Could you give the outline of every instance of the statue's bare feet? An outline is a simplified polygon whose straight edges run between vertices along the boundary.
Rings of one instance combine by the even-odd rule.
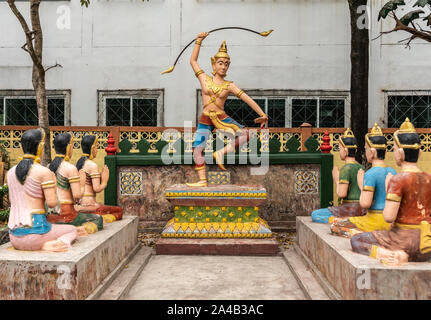
[[[206,179],[204,180],[200,180],[199,182],[193,183],[186,183],[187,186],[194,187],[207,187],[208,183],[207,185],[207,181]]]
[[[336,223],[332,223],[330,226],[331,233],[335,235],[347,238],[350,238],[351,236],[351,231],[350,229],[338,226]]]
[[[351,236],[352,236],[363,233],[364,232],[358,229],[354,228],[350,230]]]
[[[110,214],[104,214],[103,216],[102,214],[103,222],[106,223],[110,223],[116,221],[116,219],[114,215]]]
[[[221,156],[219,153],[219,151],[215,151],[213,154],[214,160],[215,158],[216,163],[219,167],[221,170],[225,171],[227,170],[224,166],[222,162],[223,162],[222,154]]]
[[[64,243],[60,240],[51,240],[53,241],[48,241],[42,246],[42,250],[44,251],[57,252],[66,252],[68,248],[65,243]]]
[[[376,258],[383,264],[389,266],[400,266],[408,262],[408,256],[406,252],[400,250],[396,250],[394,251],[386,249],[379,247],[377,250],[377,256]]]
[[[85,227],[83,226],[79,226],[78,228],[77,226],[78,236],[80,237],[84,237],[88,236],[88,233]]]
[[[82,224],[82,227],[85,228],[85,229],[88,234],[92,234],[98,231],[98,228],[96,224],[92,222],[86,222]]]

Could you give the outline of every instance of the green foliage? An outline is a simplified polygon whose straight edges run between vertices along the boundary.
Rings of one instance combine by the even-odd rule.
[[[1,160],[7,164],[7,168],[5,169],[8,169],[10,162],[10,154],[7,150],[5,146],[4,147],[5,142],[4,140],[0,140],[0,154]]]
[[[385,19],[390,12],[395,11],[398,7],[399,6],[405,5],[405,4],[404,0],[391,0],[384,5],[380,11],[378,17],[378,22],[381,18]]]
[[[8,220],[10,211],[10,208],[0,209],[0,221],[4,222]],[[0,186],[0,197],[2,203],[3,201],[3,197],[8,194],[8,185],[4,184],[6,185]]]
[[[407,26],[415,20],[420,18],[420,14],[425,13],[424,11],[419,9],[419,10],[412,11],[408,13],[401,18],[400,17],[400,22],[406,26]]]
[[[431,26],[431,14],[430,14],[422,19],[424,20],[422,21],[426,21],[427,22],[427,26]]]
[[[424,8],[426,4],[427,6],[427,4],[431,6],[431,0],[419,0],[412,6],[414,7],[419,6],[423,8],[423,6]]]
[[[8,185],[6,184],[2,185],[4,186],[0,186],[0,197],[5,196],[3,195],[8,194]]]
[[[405,0],[391,0],[386,3],[382,8],[379,13],[378,18],[378,22],[381,18],[385,19],[390,12],[397,11],[398,7],[406,5]],[[420,14],[425,13],[424,11],[419,9],[419,10],[410,11],[401,18],[400,17],[400,21],[403,25],[407,26],[415,20],[420,18]],[[431,7],[431,0],[418,0],[412,7],[420,7],[424,8],[427,5]],[[429,14],[428,16],[423,18],[423,21],[427,21],[428,27],[431,23],[431,19]]]
[[[10,208],[8,208],[6,209],[0,210],[0,221],[4,222],[8,221],[10,212]]]

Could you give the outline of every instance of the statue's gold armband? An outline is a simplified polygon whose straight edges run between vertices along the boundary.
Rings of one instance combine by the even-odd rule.
[[[101,176],[101,174],[99,173],[93,173],[95,174],[90,174],[90,176],[92,179],[96,178],[100,178]]]
[[[48,180],[50,181],[43,182],[41,183],[42,189],[46,189],[55,187],[55,182],[52,180]]]
[[[81,182],[80,181],[80,177],[78,176],[75,176],[71,177],[68,179],[69,183]]]
[[[199,75],[204,73],[205,72],[201,69],[202,70],[197,71],[195,74],[196,77],[199,77]]]

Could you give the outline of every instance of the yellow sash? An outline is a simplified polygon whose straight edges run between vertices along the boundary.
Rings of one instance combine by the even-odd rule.
[[[356,225],[356,227],[362,231],[367,232],[375,231],[380,230],[390,230],[391,224],[386,222],[383,217],[382,211],[374,210],[369,210],[365,216],[351,217],[350,216],[349,221]]]
[[[240,129],[239,128],[238,126],[232,123],[225,123],[221,121],[218,117],[218,115],[224,114],[224,112],[217,112],[214,110],[210,110],[208,113],[204,111],[204,115],[209,116],[210,119],[214,126],[218,129],[229,133],[235,136],[235,132]]]
[[[431,251],[431,226],[427,221],[423,221],[418,225],[396,223],[395,222],[395,227],[402,229],[408,230],[411,229],[418,229],[421,231],[420,240],[420,250],[422,254],[423,254],[427,253]]]

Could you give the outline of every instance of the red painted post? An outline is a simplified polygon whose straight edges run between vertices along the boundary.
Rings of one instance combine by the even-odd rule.
[[[322,145],[320,147],[320,151],[321,149],[322,153],[330,153],[331,149],[332,151],[332,146],[330,144],[330,137],[328,131],[326,130],[324,134],[322,139],[323,141]]]
[[[109,155],[115,155],[117,150],[117,148],[115,146],[115,141],[112,132],[111,132],[108,137],[107,143],[108,145],[106,149],[105,150],[108,156]]]

